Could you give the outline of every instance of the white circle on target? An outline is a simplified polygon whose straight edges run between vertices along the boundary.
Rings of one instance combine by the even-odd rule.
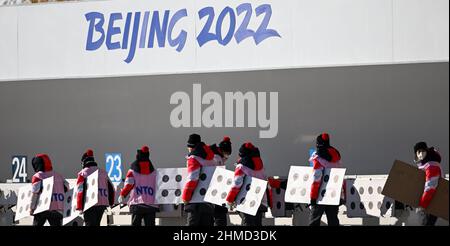
[[[339,179],[339,176],[335,175],[333,179],[334,183],[337,183]]]

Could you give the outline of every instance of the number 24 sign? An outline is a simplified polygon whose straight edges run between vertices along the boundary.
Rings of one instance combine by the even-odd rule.
[[[26,177],[27,179],[27,156],[12,156],[12,176],[13,174],[12,181],[14,183],[23,183],[27,182]]]

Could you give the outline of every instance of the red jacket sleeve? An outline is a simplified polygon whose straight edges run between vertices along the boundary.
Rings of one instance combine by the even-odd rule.
[[[131,170],[129,170],[126,176],[125,183],[125,185],[123,189],[121,190],[120,195],[124,197],[128,196],[128,195],[132,189],[133,189],[135,185],[135,181],[133,173]]]
[[[76,196],[77,201],[76,210],[83,210],[84,204],[84,187],[85,179],[83,176],[79,175],[78,174],[77,183],[77,198]]]
[[[321,186],[323,173],[324,168],[317,159],[314,159],[313,162],[313,174],[314,180],[311,186],[310,199],[318,199],[320,187]]]
[[[419,203],[419,206],[424,208],[426,209],[429,205],[436,191],[441,173],[441,171],[439,167],[433,166],[431,166],[425,170],[425,176],[426,180],[423,193]]]
[[[229,203],[233,203],[235,200],[237,195],[238,195],[243,184],[243,182],[245,177],[245,173],[242,171],[240,167],[235,168],[234,179],[233,185],[226,198],[226,201]]]
[[[197,186],[198,185],[201,168],[201,166],[199,162],[194,158],[189,158],[187,161],[187,166],[188,176],[187,181],[184,187],[182,195],[182,199],[185,201],[189,202],[192,198],[193,193]]]

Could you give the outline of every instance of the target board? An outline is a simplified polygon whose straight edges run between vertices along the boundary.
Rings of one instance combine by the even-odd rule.
[[[286,210],[284,198],[285,196],[286,190],[281,188],[272,188],[272,208],[269,209],[272,211],[270,211],[273,217],[284,217],[286,214]]]
[[[300,166],[291,166],[289,173],[287,187],[285,195],[285,202],[296,203],[303,203],[310,204],[310,198],[311,186],[314,180],[312,167]],[[317,204],[330,205],[338,205],[340,201],[340,197],[346,169],[344,168],[327,168],[323,170],[322,183],[319,192],[319,196],[317,200]]]
[[[97,170],[88,176],[86,180],[86,191],[85,198],[84,211],[85,211],[94,206],[97,205],[98,201],[98,185],[99,171]]]
[[[240,212],[255,216],[262,202],[265,195],[266,195],[267,181],[252,177],[246,176],[240,191],[236,198],[236,210]]]
[[[182,203],[181,197],[184,186],[186,182],[187,174],[187,168],[158,168],[156,176],[156,189],[155,204],[178,204]]]
[[[18,192],[17,201],[17,207],[15,217],[15,221],[19,221],[19,220],[30,216],[30,211],[31,201],[33,193],[32,192],[32,188],[31,184],[27,184],[20,188]],[[39,196],[34,214],[35,214],[49,210],[51,204],[51,200],[53,189],[54,177],[50,177],[42,180],[42,190]]]
[[[346,197],[347,217],[392,217],[392,208],[394,204],[394,200],[383,195],[381,193],[386,182],[386,178],[379,178],[357,177],[354,179],[346,179]]]
[[[223,168],[217,168],[214,173],[211,179],[210,185],[205,196],[205,201],[214,204],[221,206],[226,206],[226,198],[233,185],[234,172],[227,170]]]
[[[201,168],[200,176],[199,177],[199,181],[196,188],[193,193],[191,198],[190,203],[204,203],[205,201],[205,195],[206,195],[209,188],[210,188],[210,184],[214,173],[215,173],[215,170],[222,169],[224,168],[218,168],[214,166],[205,167],[207,166]]]
[[[76,187],[71,187],[65,194],[64,208],[63,219],[63,225],[65,225],[71,222],[80,215],[80,212],[76,210],[77,198],[77,191]]]

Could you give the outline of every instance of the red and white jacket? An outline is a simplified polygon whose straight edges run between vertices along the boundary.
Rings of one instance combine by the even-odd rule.
[[[32,190],[31,209],[36,209],[38,200],[43,188],[43,180],[47,178],[53,177],[54,179],[51,201],[49,211],[58,211],[62,212],[64,209],[65,192],[69,189],[69,184],[62,175],[54,171],[53,170],[52,163],[48,155],[44,154],[39,154],[34,158],[39,158],[38,163],[34,167],[36,171],[32,178]],[[33,157],[33,161],[35,160]]]
[[[155,180],[156,177],[154,172],[152,172],[153,168],[150,167],[151,163],[148,161],[137,161],[131,165],[139,165],[139,169],[136,168],[136,170],[130,169],[127,173],[125,181],[125,185],[119,194],[124,197],[130,195],[128,201],[128,205],[136,205],[141,204],[155,207],[157,208],[159,206],[154,204]]]
[[[33,196],[35,195],[39,196],[42,191],[43,185],[43,180],[47,178],[53,177],[54,179],[53,184],[53,188],[51,200],[50,207],[49,211],[64,211],[64,207],[65,193],[69,188],[69,184],[62,175],[53,171],[48,171],[44,172],[40,171],[33,175],[32,180],[32,190]],[[35,209],[37,205],[34,198],[31,208]]]
[[[105,170],[99,168],[95,165],[96,166],[91,166],[83,168],[78,174],[77,181],[77,203],[76,210],[83,210],[84,208],[85,184],[87,177],[91,174],[98,170],[99,171],[98,182],[98,190],[99,188],[98,197],[98,202],[96,206],[108,206],[108,205],[112,206],[114,202],[114,187],[107,174]]]
[[[419,206],[424,208],[426,209],[429,205],[436,191],[440,177],[442,177],[442,173],[441,168],[439,163],[434,161],[430,161],[418,167],[419,169],[424,171],[425,173],[425,183],[423,195],[421,197],[419,204]]]
[[[187,158],[187,168],[188,174],[187,181],[185,184],[182,195],[182,200],[188,202],[192,199],[193,193],[197,187],[199,180],[202,166],[217,166],[218,164],[214,156],[215,156],[210,147],[202,143],[197,145],[196,149],[192,151],[192,152]]]
[[[236,166],[234,174],[234,180],[233,185],[226,198],[227,203],[233,203],[236,199],[236,198],[240,191],[244,181],[246,175],[247,176],[254,177],[259,179],[266,180],[262,159],[258,156],[250,158],[253,163],[254,169],[252,169],[240,163],[242,161],[242,157]],[[267,198],[265,194],[263,198],[262,204],[266,206],[267,204]]]
[[[314,180],[311,186],[310,199],[314,200],[318,199],[319,195],[319,191],[323,180],[323,173],[325,168],[341,168],[340,155],[334,147],[329,147],[328,152],[331,157],[331,162],[321,158],[315,151],[309,160],[309,161],[313,163],[313,174]],[[341,199],[345,199],[345,179],[343,185],[341,195]]]

